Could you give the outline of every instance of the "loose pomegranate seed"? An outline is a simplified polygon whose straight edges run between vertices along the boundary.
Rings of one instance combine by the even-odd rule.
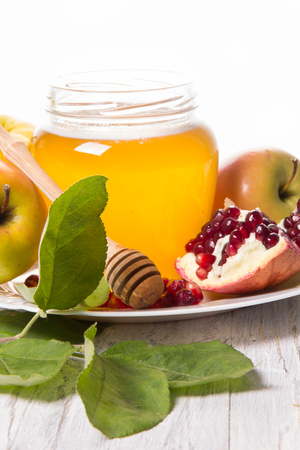
[[[174,299],[173,295],[171,293],[167,293],[161,297],[160,298],[155,304],[150,307],[150,308],[154,309],[161,308],[166,308],[173,307],[177,306]]]
[[[170,281],[169,279],[164,277],[163,279],[164,287],[164,293],[167,289],[168,285]]]
[[[240,210],[239,208],[235,206],[231,206],[231,207],[226,208],[224,212],[224,216],[236,219],[240,216]]]
[[[193,248],[193,252],[195,256],[200,253],[204,253],[205,252],[205,248],[204,244],[200,242],[196,242],[196,243]]]
[[[260,224],[263,222],[263,218],[262,214],[258,211],[256,210],[252,210],[254,211],[250,211],[246,216],[245,221],[251,233],[255,229],[256,225]]]
[[[180,279],[181,280],[174,280],[169,284],[168,288],[168,292],[172,294],[173,295],[178,291],[181,289],[185,288],[186,281],[185,283],[185,281]]]
[[[279,229],[275,224],[271,223],[272,224],[268,225],[268,230],[269,228],[270,232],[278,234],[279,233]],[[297,226],[297,225],[298,224],[294,225]],[[300,224],[299,225],[300,227]]]
[[[223,221],[222,225],[222,229],[226,235],[230,234],[236,227],[238,223],[238,221],[232,218],[227,218]]]
[[[275,246],[279,241],[279,235],[275,233],[270,233],[269,236],[267,236],[263,243],[267,250]]]
[[[224,221],[224,216],[221,214],[211,220],[211,227],[214,232],[218,231],[219,230],[221,226],[223,221]]]
[[[226,246],[226,253],[227,257],[229,257],[233,256],[237,254],[237,249],[234,245],[229,242]]]
[[[242,234],[240,230],[236,230],[232,232],[229,239],[230,243],[231,243],[238,249],[240,248],[245,241],[245,239]]]
[[[194,304],[197,304],[201,302],[203,298],[203,294],[201,289],[196,283],[192,282],[187,282],[186,285],[186,289],[190,290],[193,294],[195,299]]]
[[[196,276],[201,280],[203,280],[207,278],[208,274],[207,270],[204,269],[200,267],[196,270]]]
[[[215,247],[215,243],[213,239],[214,238],[209,238],[205,243],[205,249],[206,253],[211,254],[214,252]]]
[[[211,254],[201,253],[203,254],[200,254],[196,255],[195,261],[197,265],[204,269],[208,272],[212,270],[212,264],[215,262],[216,258],[217,257]]]
[[[195,298],[194,297],[193,293],[189,290],[185,289],[182,289],[178,291],[174,297],[174,300],[178,307],[179,306],[188,306],[194,303]]]
[[[28,276],[25,281],[24,283],[27,287],[31,288],[32,287],[37,287],[37,286],[39,282],[39,276],[34,274]]]
[[[189,240],[185,246],[185,249],[187,253],[192,252],[195,244],[196,243],[196,239],[191,239],[190,242]]]
[[[262,242],[264,242],[265,238],[270,234],[270,229],[269,231],[268,226],[263,223],[259,224],[258,224],[255,229],[255,235],[256,239]]]
[[[244,238],[246,239],[249,238],[250,234],[250,231],[248,227],[245,222],[240,222],[238,226],[237,225],[237,230],[239,230]]]

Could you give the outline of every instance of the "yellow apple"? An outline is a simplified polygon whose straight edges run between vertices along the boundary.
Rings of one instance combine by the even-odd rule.
[[[47,217],[48,211],[40,192],[28,177],[18,169],[4,160],[0,160],[0,283],[6,282],[20,275],[26,271],[37,261],[39,244],[41,236]]]
[[[29,123],[22,121],[10,116],[0,115],[0,124],[2,127],[16,138],[20,140],[30,149],[30,143],[35,127],[35,126]],[[0,150],[0,158],[3,159],[5,158]]]

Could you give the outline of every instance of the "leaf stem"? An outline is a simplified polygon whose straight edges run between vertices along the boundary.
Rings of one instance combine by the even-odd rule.
[[[9,342],[14,340],[19,339],[25,336],[29,330],[39,317],[45,313],[43,311],[39,309],[37,313],[35,314],[22,331],[18,334],[14,336],[9,336],[4,338],[0,338],[0,344]]]

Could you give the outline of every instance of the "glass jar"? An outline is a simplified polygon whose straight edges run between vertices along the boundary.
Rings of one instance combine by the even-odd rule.
[[[178,73],[159,71],[104,70],[63,76],[50,86],[49,101],[47,108],[48,123],[37,128],[34,134],[32,148],[33,156],[54,181],[64,190],[79,179],[95,174],[105,175],[108,179],[107,184],[109,200],[102,217],[108,236],[121,245],[137,249],[152,259],[164,277],[178,278],[174,265],[175,259],[185,253],[185,245],[188,240],[195,237],[203,224],[209,220],[215,193],[218,165],[218,152],[214,135],[198,120],[195,86],[187,77]]]

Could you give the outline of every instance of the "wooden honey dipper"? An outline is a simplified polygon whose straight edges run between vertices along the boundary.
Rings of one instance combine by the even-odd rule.
[[[160,273],[153,262],[145,255],[136,250],[131,250],[120,245],[107,237],[108,248],[105,272],[105,277],[113,292],[125,303],[135,308],[146,308],[153,305],[160,297],[164,290],[164,284]],[[63,192],[38,164],[28,150],[24,143],[15,138],[0,125],[0,147],[6,159],[12,163],[28,176],[39,189],[52,201],[53,201]]]

